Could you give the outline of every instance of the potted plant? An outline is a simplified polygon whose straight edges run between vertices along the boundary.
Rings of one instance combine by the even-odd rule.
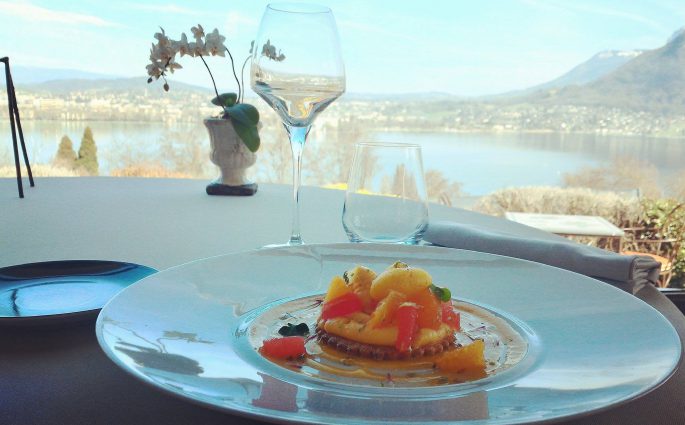
[[[242,65],[240,81],[236,72],[233,56],[224,43],[225,39],[216,28],[210,33],[205,34],[203,27],[199,24],[191,29],[194,41],[189,42],[184,32],[179,40],[170,39],[165,33],[164,29],[154,35],[156,42],[152,44],[150,55],[151,63],[147,65],[148,83],[162,78],[164,82],[163,89],[169,91],[167,75],[182,67],[176,60],[176,55],[200,58],[209,73],[216,96],[210,101],[222,109],[220,116],[205,119],[204,123],[209,133],[211,148],[210,160],[220,168],[220,176],[208,185],[206,190],[209,195],[237,195],[246,196],[253,195],[257,190],[257,184],[247,181],[245,177],[245,170],[256,162],[256,152],[261,144],[258,131],[259,113],[255,107],[244,102],[244,86],[241,82],[243,73],[250,56],[245,59]],[[225,57],[226,52],[230,58],[232,70],[238,89],[238,93],[227,93],[219,94],[213,75],[204,57],[217,56]],[[273,60],[284,60],[284,55],[276,55]]]

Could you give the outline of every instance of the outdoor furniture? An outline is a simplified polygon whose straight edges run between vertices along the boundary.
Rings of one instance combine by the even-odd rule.
[[[661,264],[659,280],[659,287],[664,287],[668,286],[668,282],[672,273],[672,269],[673,269],[671,261],[667,258],[658,255],[641,252],[633,251],[621,251],[621,254],[626,255],[638,255],[647,256],[652,258],[657,261]],[[667,275],[668,279],[665,278]]]
[[[260,191],[252,197],[243,198],[207,196],[204,191],[205,182],[201,180],[114,178],[91,178],[44,178],[29,198],[20,201],[13,189],[14,179],[0,179],[0,267],[31,262],[66,259],[105,259],[143,264],[160,270],[197,259],[257,248],[266,244],[282,242],[288,236],[291,186],[260,183]],[[107,358],[97,343],[92,322],[41,329],[8,327],[0,328],[0,391],[3,395],[0,424],[43,424],[82,423],[117,424],[217,424],[234,423],[257,424],[261,422],[212,410],[169,396],[134,379]],[[678,368],[666,382],[641,397],[583,417],[559,422],[566,424],[620,423],[625,424],[685,424],[685,358],[681,357]],[[340,220],[344,195],[342,191],[304,187],[302,193],[302,235],[307,243],[347,242]],[[546,233],[513,222],[460,209],[430,205],[431,219],[473,223],[503,230],[515,228],[543,237]],[[666,316],[679,333],[681,341],[685,341],[685,316],[654,287],[646,285],[636,295]]]
[[[674,264],[680,249],[682,241],[672,238],[662,238],[658,236],[660,232],[656,229],[644,227],[633,227],[631,228],[624,228],[625,236],[622,243],[621,253],[625,254],[644,255],[650,256],[658,261],[662,263],[661,273],[659,279],[659,286],[664,288],[669,285],[673,272]]]
[[[562,236],[567,237],[584,237],[596,239],[605,239],[608,243],[605,247],[615,252],[619,252],[621,248],[621,241],[624,236],[624,231],[614,225],[602,217],[596,216],[570,215],[529,213],[513,212],[506,212],[505,217],[509,220]]]

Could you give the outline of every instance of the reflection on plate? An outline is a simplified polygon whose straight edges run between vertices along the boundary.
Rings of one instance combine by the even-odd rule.
[[[157,271],[148,267],[135,264],[110,261],[82,260],[71,260],[23,264],[0,269],[0,323],[11,324],[33,324],[69,320],[77,320],[95,316],[101,307],[123,288]]]
[[[207,259],[163,271],[127,288],[102,309],[95,328],[103,350],[116,364],[140,379],[169,393],[213,407],[283,422],[342,423],[430,422],[473,421],[492,424],[532,422],[582,414],[640,396],[669,376],[680,358],[680,343],[674,329],[657,311],[627,293],[583,276],[534,263],[480,253],[432,247],[361,244],[339,244],[268,249]],[[337,380],[287,369],[262,357],[255,349],[254,332],[268,312],[290,302],[323,294],[331,277],[357,264],[379,268],[398,259],[429,271],[435,280],[450,288],[456,299],[505,319],[527,343],[526,353],[516,364],[493,375],[467,382],[438,385],[380,387],[341,378]]]

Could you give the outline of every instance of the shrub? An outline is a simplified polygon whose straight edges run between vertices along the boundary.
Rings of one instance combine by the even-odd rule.
[[[73,147],[73,144],[70,138],[66,135],[64,135],[61,140],[59,144],[58,150],[53,161],[53,165],[60,168],[75,169],[76,165],[77,155]]]
[[[78,177],[79,175],[76,171],[69,169],[52,165],[42,164],[32,164],[31,167],[32,173],[34,177]],[[0,178],[16,178],[16,171],[14,166],[0,166]],[[27,176],[28,174],[26,169],[23,166],[21,170],[23,176]]]
[[[681,202],[685,202],[685,169],[673,177],[669,183],[669,188],[674,198]]]
[[[579,188],[537,187],[519,187],[502,189],[482,198],[474,205],[473,210],[502,217],[506,211],[553,214],[584,215],[594,215],[603,217],[619,227],[627,227],[636,221],[641,212],[640,202],[637,197],[632,197],[611,192],[597,191]]]
[[[647,231],[644,237],[655,239],[673,239],[677,241],[666,248],[667,249],[676,250],[675,257],[673,261],[673,280],[681,280],[685,275],[685,232],[685,205],[674,199],[657,199],[655,200],[646,200],[642,203],[643,209],[643,213],[637,224],[646,228]]]
[[[169,170],[158,164],[138,164],[120,168],[111,171],[110,175],[116,177],[134,177],[157,178],[190,178],[194,177],[188,174]]]
[[[462,187],[461,183],[452,181],[447,178],[439,170],[430,169],[425,172],[425,183],[427,192],[428,200],[433,202],[437,202],[446,205],[453,205],[462,195]]]
[[[84,174],[98,176],[98,169],[97,148],[90,127],[86,127],[82,139],[78,154],[78,158],[76,161],[77,168]]]
[[[641,194],[646,197],[655,198],[661,196],[661,191],[658,184],[659,172],[655,166],[630,157],[614,158],[609,165],[597,167],[584,167],[576,173],[567,173],[563,175],[564,187],[580,187],[599,190],[630,190],[639,189]]]

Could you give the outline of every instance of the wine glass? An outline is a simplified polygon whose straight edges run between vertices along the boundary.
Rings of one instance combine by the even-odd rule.
[[[428,209],[420,146],[412,144],[386,143],[358,143],[356,148],[347,188],[342,218],[343,227],[351,242],[367,242],[415,244],[419,243],[428,226]]]
[[[325,6],[297,3],[293,4],[269,4],[265,10],[254,45],[251,66],[251,88],[277,112],[283,123],[289,137],[293,159],[293,211],[291,236],[286,245],[303,245],[299,223],[299,192],[303,149],[312,124],[318,114],[345,92],[345,73],[335,21],[331,10]]]

